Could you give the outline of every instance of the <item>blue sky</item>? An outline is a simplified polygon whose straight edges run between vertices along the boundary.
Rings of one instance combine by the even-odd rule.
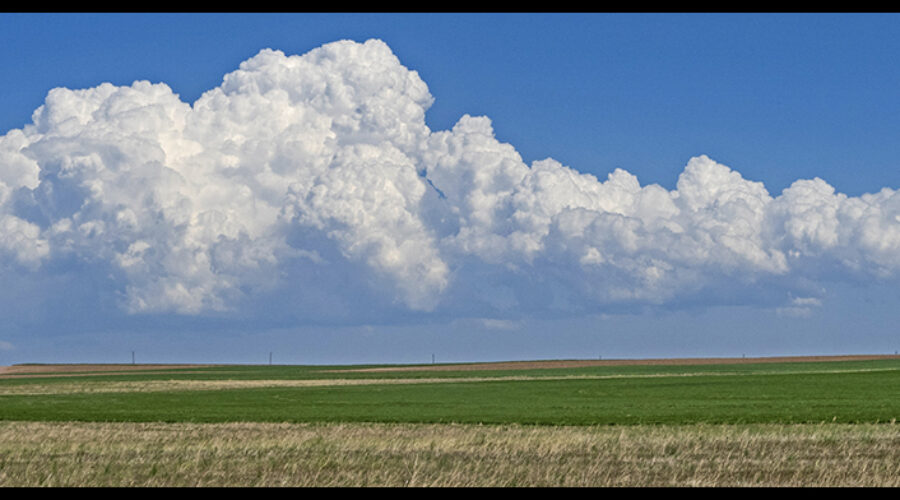
[[[820,195],[816,212],[799,193],[779,198],[796,180],[819,178],[850,199],[900,186],[900,63],[900,17],[895,14],[365,14],[2,14],[0,24],[0,134],[25,127],[53,88],[90,89],[106,82],[128,88],[136,79],[165,84],[183,103],[192,104],[264,48],[299,56],[335,41],[381,39],[402,66],[386,61],[390,71],[415,71],[432,98],[424,118],[430,132],[450,131],[464,115],[489,117],[495,141],[485,146],[502,156],[504,142],[516,150],[525,166],[552,157],[555,174],[567,167],[603,182],[617,168],[635,176],[642,188],[655,184],[672,194],[691,159],[705,154],[710,163],[696,163],[696,182],[708,189],[726,166],[745,180],[734,189],[756,200],[755,181],[782,205],[746,240],[768,255],[760,261],[742,244],[711,248],[713,267],[687,252],[707,251],[690,245],[676,255],[652,247],[656,228],[644,212],[615,212],[634,217],[647,241],[635,249],[601,234],[553,239],[568,226],[550,225],[547,234],[505,225],[503,210],[492,212],[490,226],[480,226],[477,206],[455,223],[425,210],[414,214],[422,246],[402,255],[417,264],[392,268],[382,244],[399,242],[392,224],[375,233],[362,226],[343,232],[350,222],[336,204],[292,205],[301,218],[286,229],[265,229],[237,216],[252,241],[213,239],[194,249],[214,257],[226,251],[255,256],[272,251],[268,266],[213,268],[209,282],[147,254],[174,241],[159,229],[137,231],[134,238],[83,239],[70,246],[59,221],[110,221],[112,202],[76,214],[46,209],[61,206],[67,178],[52,170],[61,160],[41,157],[49,141],[27,153],[46,172],[28,182],[12,167],[0,167],[12,194],[0,207],[8,225],[32,237],[35,247],[23,247],[7,236],[0,264],[7,287],[0,295],[7,327],[0,331],[0,364],[24,362],[129,362],[132,350],[145,362],[266,362],[271,350],[277,363],[430,362],[503,359],[820,354],[894,352],[900,345],[894,326],[900,258],[894,238],[900,197],[873,201],[874,219],[856,219],[853,202],[827,213],[835,196]],[[455,180],[482,169],[477,160],[458,160],[451,149],[423,175],[451,201],[470,192]],[[195,308],[181,308],[153,294],[174,283],[209,291]],[[542,235],[539,253],[518,253],[515,241],[501,248],[487,245],[511,234]],[[668,272],[656,289],[628,280],[635,269]],[[322,256],[329,268],[286,256],[288,247]],[[411,153],[413,146],[390,139],[420,171],[431,157]],[[606,207],[600,196],[586,202],[596,226],[612,230],[593,203]],[[123,267],[123,256],[145,258],[146,271]],[[471,230],[472,239],[463,241],[437,221]],[[215,170],[219,156],[204,153],[201,160]],[[422,278],[413,271],[429,264],[435,273]],[[724,215],[718,228],[742,227]],[[484,135],[483,124],[472,122],[473,137]],[[88,146],[69,144],[72,159]],[[773,219],[786,234],[768,234]],[[621,287],[636,291],[630,299],[620,299]],[[767,266],[783,253],[787,264]],[[53,105],[69,110],[66,95]],[[132,175],[106,162],[110,172]],[[457,170],[438,171],[438,166],[452,163]],[[690,219],[709,229],[708,219]]]

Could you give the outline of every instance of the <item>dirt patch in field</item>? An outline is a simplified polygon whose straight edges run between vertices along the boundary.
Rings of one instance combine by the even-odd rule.
[[[85,393],[160,392],[269,388],[298,388],[342,386],[457,383],[494,381],[518,381],[597,378],[597,377],[456,377],[452,378],[334,379],[280,380],[160,380],[125,382],[65,383],[17,385],[0,385],[0,395],[36,395]]]
[[[781,357],[731,358],[678,358],[656,359],[621,359],[599,360],[554,360],[532,361],[494,362],[438,365],[421,365],[371,368],[336,370],[327,370],[334,372],[375,372],[420,371],[466,371],[552,369],[590,367],[640,365],[701,365],[724,364],[778,363],[797,362],[823,362],[856,361],[888,359],[900,359],[899,355],[842,355],[840,356],[803,356]]]

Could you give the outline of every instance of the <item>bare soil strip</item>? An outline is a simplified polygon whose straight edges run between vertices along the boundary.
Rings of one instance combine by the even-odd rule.
[[[418,365],[338,370],[328,370],[335,372],[391,372],[414,371],[462,371],[550,369],[613,366],[644,365],[696,365],[774,363],[803,362],[823,362],[856,361],[890,359],[900,359],[900,355],[842,355],[838,356],[804,356],[737,358],[684,358],[638,359],[580,360],[517,361],[431,365]]]

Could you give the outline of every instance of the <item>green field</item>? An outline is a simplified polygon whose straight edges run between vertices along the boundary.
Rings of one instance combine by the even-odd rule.
[[[900,359],[849,362],[682,366],[638,366],[532,370],[489,371],[337,372],[348,367],[235,366],[106,375],[0,379],[0,420],[54,421],[213,422],[367,422],[593,425],[759,423],[888,422],[900,415]],[[333,381],[325,385],[302,386],[303,381]]]
[[[363,367],[289,366],[123,367],[121,372],[79,372],[77,368],[30,366],[31,373],[8,373],[0,378],[0,485],[478,485],[898,485],[900,466],[900,358],[862,361],[672,365],[601,366],[543,369],[454,369],[429,365],[402,371],[357,371]],[[211,443],[234,424],[258,437],[238,439],[239,447]],[[108,467],[144,448],[141,460],[157,472]],[[185,435],[212,435],[192,445],[226,455],[213,457],[184,452]],[[47,459],[56,456],[56,471],[22,465]],[[271,438],[298,435],[295,444],[271,445]],[[311,476],[312,464],[332,463],[328,473]],[[141,430],[150,425],[158,435],[147,444]],[[477,461],[495,464],[477,478]],[[412,463],[421,465],[417,482],[409,479]],[[39,437],[56,431],[62,436],[51,444]],[[213,473],[212,460],[235,469]],[[274,446],[282,458],[258,458]],[[154,450],[163,444],[181,452],[168,455]],[[37,425],[43,426],[34,439],[24,436]],[[555,447],[562,455],[534,451]],[[496,452],[484,456],[487,442]],[[105,462],[106,475],[96,471]]]

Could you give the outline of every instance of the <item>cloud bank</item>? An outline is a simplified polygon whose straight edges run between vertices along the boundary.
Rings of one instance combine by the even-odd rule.
[[[819,281],[839,279],[896,279],[900,265],[900,195],[892,188],[854,198],[839,193],[822,179],[798,180],[779,195],[706,156],[691,158],[671,191],[655,184],[642,186],[635,176],[619,168],[602,180],[548,159],[526,165],[513,146],[496,140],[489,118],[463,115],[451,130],[431,131],[424,117],[434,98],[416,72],[405,67],[382,41],[339,41],[292,57],[268,48],[245,62],[192,104],[184,103],[166,84],[141,81],[120,87],[106,83],[84,90],[53,89],[33,115],[33,123],[0,136],[0,277],[49,283],[41,294],[72,293],[87,280],[98,300],[111,296],[121,312],[196,315],[245,310],[251,315],[275,306],[293,309],[299,319],[342,315],[350,321],[386,310],[502,318],[541,313],[575,314],[651,304],[677,306],[698,301],[764,303],[801,313],[821,303],[814,297]],[[62,275],[70,277],[65,291],[51,286]]]

